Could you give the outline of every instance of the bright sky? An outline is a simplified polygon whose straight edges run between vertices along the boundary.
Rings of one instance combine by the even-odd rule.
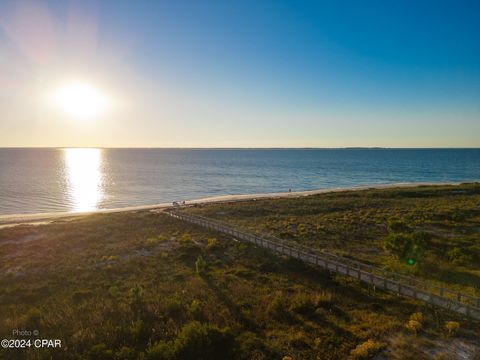
[[[480,147],[480,1],[406,1],[390,0],[368,1],[260,1],[256,0],[182,1],[7,1],[0,2],[0,146],[203,147],[333,147],[356,146],[417,147]]]

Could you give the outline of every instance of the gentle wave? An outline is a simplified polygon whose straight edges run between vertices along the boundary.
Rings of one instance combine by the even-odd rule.
[[[480,180],[480,149],[196,149],[0,149],[0,214],[36,213],[45,212],[79,212],[147,205],[227,194],[247,194],[298,191],[382,184],[423,182],[432,183],[472,182]]]

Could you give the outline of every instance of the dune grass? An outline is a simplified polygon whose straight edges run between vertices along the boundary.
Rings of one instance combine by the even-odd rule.
[[[280,257],[227,236],[184,223],[160,213],[138,211],[124,213],[92,215],[77,219],[36,226],[23,225],[0,230],[0,338],[22,338],[11,334],[14,329],[39,331],[38,338],[62,339],[62,349],[0,349],[1,359],[242,359],[322,359],[369,358],[377,354],[394,359],[430,359],[432,354],[450,356],[454,342],[465,351],[479,351],[475,345],[480,335],[478,325],[459,316],[377,290],[340,276],[335,276],[285,257]],[[330,201],[313,198],[301,199],[304,216],[294,209],[295,200],[287,200],[291,214],[276,200],[228,205],[214,205],[193,210],[233,222],[232,215],[244,226],[251,227],[251,207],[258,208],[257,217],[268,221],[253,222],[258,229],[274,231],[286,218],[299,229],[303,223],[307,232],[313,231],[311,224],[326,226],[328,230],[314,230],[330,234],[335,225],[317,219],[347,213],[354,217],[354,201],[345,194],[323,196]],[[375,247],[377,238],[365,231],[369,243],[358,240],[351,246],[356,249]],[[364,198],[364,203],[375,202],[381,210],[386,198],[372,195]],[[475,264],[452,265],[451,272],[466,268],[475,276]],[[375,224],[370,226],[378,236],[387,231],[386,224]],[[406,204],[414,202],[407,195],[391,198]],[[412,317],[421,325],[413,332],[407,325]],[[350,232],[346,229],[337,244],[346,244]],[[463,238],[476,239],[473,225]],[[292,241],[314,241],[294,233]],[[457,205],[450,199],[444,203],[455,211]],[[330,248],[345,252],[347,247],[336,247],[333,240]],[[469,224],[478,218],[469,216],[461,221]],[[475,194],[459,195],[467,202]],[[400,204],[393,212],[403,215]],[[272,206],[279,211],[271,216]],[[364,194],[353,194],[361,200]]]
[[[193,207],[188,211],[220,220],[250,231],[271,234],[287,240],[359,260],[408,275],[414,275],[437,285],[455,290],[468,295],[480,297],[480,184],[475,183],[455,186],[423,186],[412,188],[378,189],[323,194],[309,197],[262,200]],[[390,245],[393,238],[407,243],[406,248],[401,246],[396,252]],[[407,246],[415,243],[416,239],[422,239],[420,252]]]

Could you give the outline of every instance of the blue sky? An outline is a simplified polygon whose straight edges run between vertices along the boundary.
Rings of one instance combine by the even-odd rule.
[[[382,146],[401,147],[479,147],[480,140],[480,1],[143,1],[37,2],[24,5],[6,1],[0,7],[0,72],[12,74],[7,86],[0,87],[0,146],[20,146],[273,147],[304,147]],[[72,76],[94,83],[116,99],[113,109],[99,118],[83,122],[73,121],[32,99]],[[36,15],[41,38],[53,41],[32,41],[31,29],[20,20]]]

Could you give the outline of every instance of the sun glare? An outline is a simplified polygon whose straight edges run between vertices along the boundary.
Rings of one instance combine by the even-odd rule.
[[[65,174],[67,182],[67,187],[68,197],[72,207],[71,210],[77,212],[89,211],[96,210],[99,202],[103,199],[103,164],[102,150],[94,148],[68,148],[63,150],[65,162]]]
[[[54,94],[52,99],[55,106],[70,116],[79,119],[88,119],[97,117],[103,113],[108,109],[110,102],[107,96],[93,86],[82,82],[71,82],[60,87]]]

